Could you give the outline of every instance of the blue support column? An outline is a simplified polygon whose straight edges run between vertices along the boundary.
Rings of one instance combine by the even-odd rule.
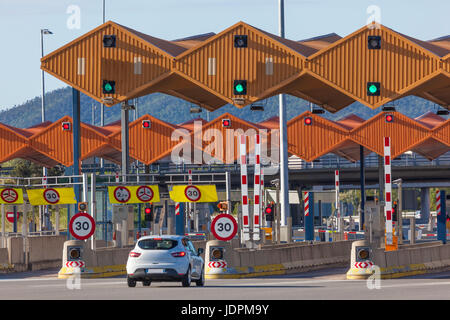
[[[365,166],[364,151],[364,147],[360,145],[360,185],[361,199],[361,203],[360,207],[361,209],[361,214],[359,227],[360,231],[364,230],[365,216],[365,202],[366,198],[365,189]]]
[[[185,233],[185,215],[184,213],[185,205],[184,203],[180,203],[180,211],[179,215],[175,215],[175,231],[176,235],[184,235]]]
[[[80,146],[81,142],[80,135],[80,92],[74,88],[72,88],[72,115],[73,125],[72,123],[73,131],[73,166],[72,175],[80,175]],[[77,184],[74,188],[75,197],[77,202],[81,201],[80,194],[81,196],[81,186]],[[77,210],[77,204],[74,204],[74,214]],[[68,219],[67,224],[70,220],[70,211],[68,211]],[[80,182],[77,178],[73,182]],[[66,230],[69,230],[68,225]]]
[[[141,233],[141,221],[142,205],[140,204],[138,204],[138,231],[140,235]]]
[[[305,237],[305,241],[314,241],[314,197],[313,192],[308,192],[309,198],[309,213],[307,217],[305,214],[304,221]]]
[[[446,244],[446,237],[447,239],[446,232],[447,234],[446,227],[447,210],[446,205],[446,195],[445,191],[440,191],[441,200],[441,209],[440,213],[437,217],[437,240],[439,240],[443,242],[443,244]]]

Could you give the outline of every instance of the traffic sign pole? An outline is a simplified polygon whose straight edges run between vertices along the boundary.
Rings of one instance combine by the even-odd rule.
[[[261,197],[260,186],[261,188],[260,181],[260,174],[261,170],[260,161],[261,148],[260,139],[260,135],[256,133],[255,138],[255,155],[254,178],[254,196],[253,217],[254,221],[253,222],[253,240],[258,241],[260,240],[260,215]]]
[[[447,212],[448,208],[446,208],[446,193],[443,189],[441,192],[440,190],[440,206],[439,210],[437,214],[437,240],[439,240],[443,242],[443,244],[446,244],[447,239],[446,230],[446,226]]]
[[[392,211],[392,194],[391,157],[391,142],[390,137],[384,137],[384,151],[385,185],[385,201],[386,231],[386,245],[394,245],[393,238],[393,234]]]

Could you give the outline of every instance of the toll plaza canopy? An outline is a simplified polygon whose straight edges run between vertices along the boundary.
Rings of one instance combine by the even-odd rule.
[[[391,136],[392,157],[396,158],[407,151],[413,151],[430,160],[434,159],[450,150],[450,120],[430,112],[414,119],[397,112],[382,112],[367,120],[362,119],[354,114],[336,121],[332,121],[311,112],[305,112],[287,122],[288,153],[309,162],[329,153],[334,153],[351,161],[360,160],[360,146],[364,146],[365,155],[373,152],[379,155],[384,155],[383,137]],[[148,165],[167,158],[175,159],[184,158],[188,163],[201,164],[205,162],[205,154],[217,163],[233,163],[239,159],[239,136],[243,134],[248,136],[247,153],[253,155],[255,134],[261,134],[262,145],[267,147],[267,152],[262,152],[261,157],[269,157],[278,152],[278,118],[274,117],[258,123],[252,123],[226,113],[208,122],[199,118],[177,125],[168,123],[146,114],[129,124],[129,146],[130,158]],[[57,121],[44,123],[27,129],[16,128],[0,123],[0,163],[16,158],[23,158],[47,167],[52,167],[59,163],[67,167],[73,166],[73,146],[72,117],[66,116]],[[121,129],[119,121],[102,127],[81,123],[81,161],[93,157],[99,157],[121,164]]]
[[[215,110],[226,104],[232,104],[240,108],[258,101],[281,93],[288,94],[307,100],[330,111],[335,112],[357,101],[371,108],[376,108],[394,100],[410,95],[417,95],[449,109],[450,101],[450,36],[443,37],[428,41],[422,41],[377,24],[365,26],[342,38],[334,33],[305,40],[297,41],[281,38],[240,21],[218,34],[210,33],[169,41],[150,36],[113,22],[109,21],[42,58],[40,68],[96,100],[109,106],[134,98],[156,92],[165,93],[188,101],[210,110]]]

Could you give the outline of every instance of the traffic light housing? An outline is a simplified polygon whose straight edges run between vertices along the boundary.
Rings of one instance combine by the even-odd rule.
[[[150,129],[151,127],[151,121],[149,120],[142,120],[142,128],[146,129]]]
[[[153,205],[151,204],[146,204],[144,211],[145,215],[145,219],[144,220],[149,222],[153,221]]]
[[[234,38],[234,47],[237,48],[245,48],[247,47],[248,39],[247,35],[235,35]]]
[[[367,85],[367,95],[370,96],[380,96],[380,83],[378,82],[368,82]]]
[[[377,50],[381,49],[381,37],[379,36],[368,36],[368,49],[373,50]]]
[[[103,94],[115,94],[115,81],[107,80],[103,80],[102,88],[103,92]]]
[[[104,35],[103,38],[103,47],[106,48],[115,48],[116,46],[116,35]]]
[[[273,204],[268,204],[270,205],[267,205],[264,211],[264,212],[266,216],[266,221],[274,221],[274,211]]]
[[[216,206],[218,207],[220,211],[225,212],[228,210],[228,202],[224,201],[222,202],[218,202],[220,203]]]
[[[62,122],[62,130],[65,131],[70,131],[71,129],[71,123],[69,122]]]
[[[236,95],[246,95],[247,93],[247,81],[245,80],[234,80],[233,91],[235,96]]]
[[[398,221],[398,213],[397,211],[398,205],[396,201],[393,203],[392,210],[392,217],[393,221]]]
[[[390,123],[394,122],[394,118],[393,114],[387,114],[386,113],[385,118],[386,123]]]
[[[78,211],[81,212],[86,212],[88,208],[88,203],[86,202],[79,202],[78,205]]]

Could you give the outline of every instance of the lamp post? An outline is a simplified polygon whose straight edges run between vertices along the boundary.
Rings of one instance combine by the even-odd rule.
[[[41,121],[44,122],[45,120],[45,79],[44,70],[41,70],[41,79],[42,89],[41,110]],[[41,38],[41,58],[45,57],[44,56],[44,35],[49,35],[54,34],[48,29],[42,29],[40,30]],[[44,206],[42,211],[40,212],[43,213],[43,218],[41,213],[41,219],[42,219],[40,224],[42,227],[42,222],[45,221],[45,226],[47,227],[49,225],[48,208],[47,206]],[[47,170],[44,166],[43,169],[43,176],[46,177],[47,175]]]

